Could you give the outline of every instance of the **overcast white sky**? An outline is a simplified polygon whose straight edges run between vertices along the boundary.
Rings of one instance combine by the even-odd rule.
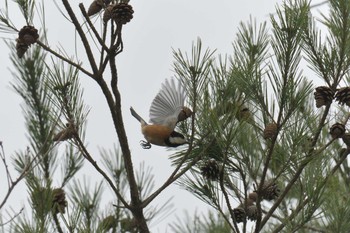
[[[190,52],[192,42],[200,37],[205,48],[217,49],[217,54],[229,54],[233,51],[231,44],[235,37],[239,23],[248,21],[250,16],[259,23],[270,20],[268,14],[274,12],[276,3],[281,3],[283,0],[222,0],[218,1],[200,0],[133,0],[129,3],[133,6],[135,12],[132,21],[125,26],[123,31],[124,51],[117,59],[117,64],[119,71],[119,87],[122,95],[123,115],[134,162],[136,166],[142,161],[152,168],[157,180],[157,187],[163,183],[171,172],[170,162],[168,158],[169,152],[163,148],[154,146],[149,150],[143,150],[139,145],[142,135],[139,130],[139,123],[129,114],[129,108],[131,104],[144,118],[148,118],[148,110],[152,100],[158,91],[164,79],[172,76],[172,48]],[[1,108],[0,121],[0,139],[4,145],[7,156],[11,156],[17,150],[22,150],[28,145],[25,134],[24,122],[20,106],[21,100],[17,94],[8,87],[13,78],[10,72],[9,50],[1,40],[0,45],[0,104]],[[85,91],[85,103],[91,107],[86,134],[86,139],[89,148],[98,160],[97,147],[103,147],[110,150],[117,141],[110,115],[101,92],[93,81],[81,74],[81,81]],[[45,1],[46,7],[47,24],[50,47],[55,48],[60,44],[74,55],[75,37],[73,26],[66,22],[55,6],[52,1]],[[175,214],[181,217],[183,211],[188,210],[192,214],[197,208],[200,212],[206,208],[201,202],[185,191],[181,190],[177,185],[173,185],[158,197],[161,202],[173,195],[176,212],[159,224],[151,227],[152,232],[170,232],[166,225],[174,221]],[[22,186],[15,189],[16,198],[12,197],[8,203],[18,207],[24,204],[25,197]],[[19,29],[25,24],[18,10],[12,8],[10,13]],[[13,34],[2,34],[0,36],[15,39],[17,35]],[[82,173],[89,175],[90,164],[86,163],[87,169]],[[70,1],[72,5],[77,6],[80,1]],[[84,0],[86,10],[91,1]],[[80,51],[81,61],[87,61]],[[1,164],[0,173],[2,178],[4,169]],[[2,0],[0,8],[5,7]],[[312,1],[316,3],[321,1]]]

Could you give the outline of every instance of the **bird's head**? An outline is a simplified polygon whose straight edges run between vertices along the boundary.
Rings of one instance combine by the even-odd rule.
[[[191,115],[192,117],[193,112],[190,108],[186,107],[183,107],[183,108],[179,114],[178,117],[178,122],[183,121],[190,117]]]

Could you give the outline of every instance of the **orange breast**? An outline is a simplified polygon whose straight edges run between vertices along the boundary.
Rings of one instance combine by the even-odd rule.
[[[172,130],[165,126],[161,125],[147,125],[142,127],[142,132],[146,140],[151,143],[157,145],[163,146],[165,145],[164,140],[165,139],[169,137],[172,131]]]

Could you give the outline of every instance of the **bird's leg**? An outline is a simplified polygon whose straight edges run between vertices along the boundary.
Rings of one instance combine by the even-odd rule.
[[[151,148],[151,144],[149,142],[142,140],[141,139],[140,144],[143,149],[150,149]]]

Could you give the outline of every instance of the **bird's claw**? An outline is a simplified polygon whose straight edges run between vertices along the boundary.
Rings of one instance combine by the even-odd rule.
[[[141,139],[140,144],[143,149],[150,149],[151,148],[151,144],[149,142],[142,140]]]

